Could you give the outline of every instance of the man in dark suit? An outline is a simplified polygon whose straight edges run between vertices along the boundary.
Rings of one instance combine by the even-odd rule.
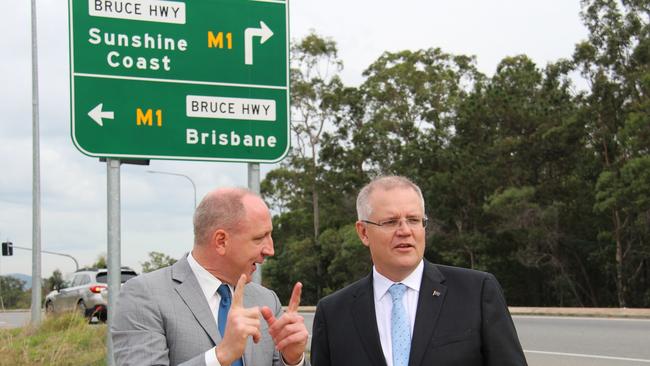
[[[490,365],[495,366],[526,365],[526,360],[499,284],[492,274],[466,269],[432,264],[424,259],[426,217],[420,188],[405,177],[390,176],[375,179],[361,190],[357,199],[358,219],[356,229],[363,244],[369,248],[374,267],[370,275],[337,292],[322,299],[318,304],[315,316],[312,336],[311,359],[313,366],[409,366]]]

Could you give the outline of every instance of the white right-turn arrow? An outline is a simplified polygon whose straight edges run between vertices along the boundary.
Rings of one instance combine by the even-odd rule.
[[[95,121],[98,125],[103,127],[103,118],[110,119],[114,119],[114,112],[112,111],[102,111],[103,105],[103,103],[100,103],[89,112],[88,111],[88,116]]]
[[[253,65],[253,42],[252,40],[254,36],[261,37],[260,44],[265,43],[273,34],[270,28],[262,21],[260,21],[260,28],[246,28],[245,33],[245,65]]]

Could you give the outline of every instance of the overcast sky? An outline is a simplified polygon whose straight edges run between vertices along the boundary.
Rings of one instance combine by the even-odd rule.
[[[338,45],[340,58],[344,61],[343,81],[351,86],[362,82],[362,71],[385,51],[439,47],[446,53],[476,55],[479,70],[491,76],[499,61],[507,56],[526,54],[542,67],[548,62],[571,56],[575,44],[587,36],[579,16],[579,0],[408,0],[400,1],[374,0],[293,0],[290,4],[291,39],[300,39],[312,29],[319,35],[332,38]],[[83,155],[74,147],[70,137],[70,107],[67,2],[62,0],[37,0],[42,210],[42,249],[70,254],[82,265],[91,265],[106,249],[106,165],[93,158]],[[146,173],[148,169],[187,174],[196,184],[198,199],[215,187],[247,184],[247,166],[242,163],[213,163],[155,160],[149,167],[125,165],[121,169],[121,262],[138,270],[150,251],[160,251],[177,258],[192,248],[193,191],[190,182],[181,177]],[[17,1],[3,8],[3,20],[0,24],[1,75],[0,92],[0,239],[12,241],[16,246],[32,247],[32,109],[30,1]],[[13,257],[0,257],[0,274],[15,273],[31,274],[31,251],[16,249]],[[42,277],[48,277],[57,268],[66,273],[74,270],[74,263],[68,258],[42,254]],[[262,164],[262,174],[274,167]]]

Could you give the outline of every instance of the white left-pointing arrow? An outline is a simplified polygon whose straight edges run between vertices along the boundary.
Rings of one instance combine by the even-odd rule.
[[[103,127],[103,119],[114,119],[114,112],[112,111],[102,111],[103,103],[100,103],[89,112],[88,113],[89,117],[95,121],[98,125]]]

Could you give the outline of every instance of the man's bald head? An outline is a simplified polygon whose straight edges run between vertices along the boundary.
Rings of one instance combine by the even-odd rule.
[[[196,209],[193,217],[194,231],[194,245],[203,245],[210,242],[212,234],[218,229],[235,230],[239,222],[245,217],[246,211],[243,198],[247,196],[253,196],[259,198],[257,194],[245,188],[221,188],[209,192],[202,200]]]

